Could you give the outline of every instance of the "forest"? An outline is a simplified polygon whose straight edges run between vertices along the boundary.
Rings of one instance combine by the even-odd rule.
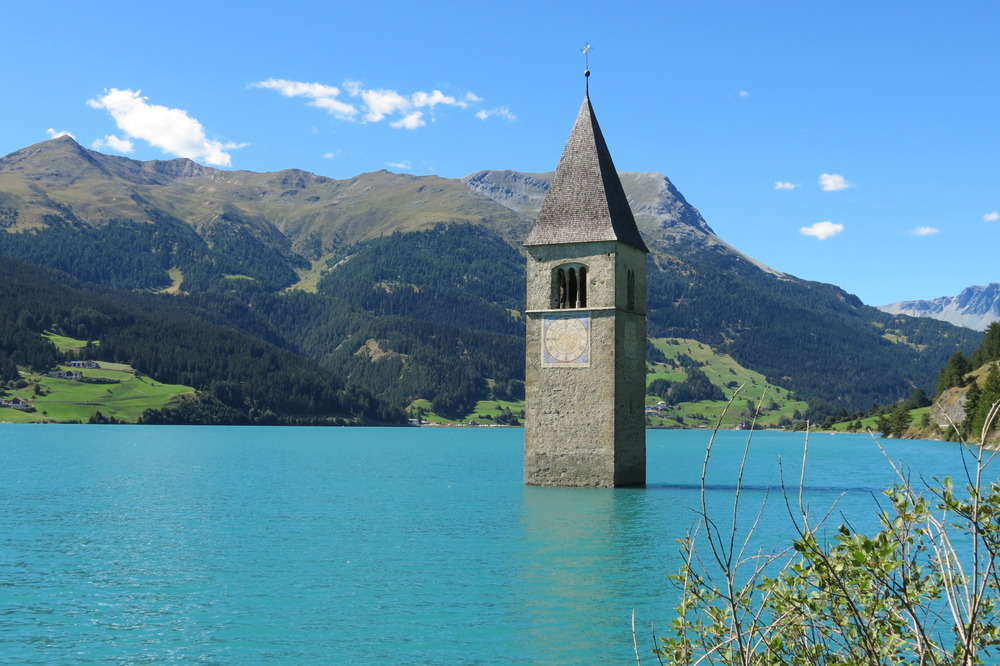
[[[397,423],[415,398],[429,400],[437,414],[453,418],[470,413],[479,399],[516,399],[523,393],[524,258],[517,248],[485,224],[440,223],[422,231],[397,232],[338,247],[312,291],[291,288],[306,265],[282,239],[269,239],[234,213],[224,216],[201,237],[186,225],[166,217],[147,224],[118,219],[98,228],[64,223],[36,233],[0,233],[0,254],[52,270],[35,269],[29,281],[27,264],[10,276],[1,326],[5,331],[0,373],[13,374],[12,365],[54,365],[54,352],[32,337],[47,329],[99,342],[99,355],[129,362],[164,381],[196,386],[217,414],[207,416],[215,422],[233,409],[248,419],[330,418]],[[971,353],[981,335],[933,320],[889,315],[868,307],[832,285],[777,279],[723,254],[695,250],[672,258],[651,255],[648,264],[648,336],[699,339],[810,403],[810,420],[905,399],[916,386],[932,390],[937,372],[955,352]],[[705,395],[707,387],[693,379],[673,394]],[[172,294],[169,270],[180,278]],[[73,296],[52,296],[71,288]]]
[[[99,360],[126,363],[164,382],[193,386],[201,392],[199,401],[175,405],[178,414],[171,414],[172,408],[147,416],[146,422],[290,424],[336,425],[405,422],[405,413],[296,353],[228,327],[170,313],[161,315],[147,313],[111,293],[100,294],[57,283],[50,272],[13,261],[5,261],[0,268],[0,282],[5,285],[0,321],[0,369],[8,380],[12,363],[41,373],[66,360],[41,334],[50,331],[96,342],[85,349],[88,355]]]
[[[941,370],[936,388],[939,395],[949,389],[967,387],[964,410],[966,415],[960,424],[956,424],[958,428],[957,436],[965,440],[975,439],[981,431],[991,408],[1000,398],[1000,355],[1000,322],[994,322],[988,326],[979,347],[968,358],[961,352],[956,352]],[[989,366],[981,383],[971,375],[985,366]]]
[[[931,319],[889,315],[867,306],[832,285],[775,280],[760,271],[737,271],[726,256],[714,257],[714,270],[703,269],[695,274],[670,267],[649,266],[648,328],[650,337],[687,337],[697,339],[765,375],[771,382],[785,387],[830,413],[832,404],[850,411],[869,408],[873,402],[889,403],[904,399],[917,387],[932,389],[936,372],[956,350],[972,350],[980,334]]]

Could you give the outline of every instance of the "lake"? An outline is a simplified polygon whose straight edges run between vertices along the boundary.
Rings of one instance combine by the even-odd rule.
[[[652,631],[666,631],[677,595],[667,577],[680,566],[676,541],[693,525],[708,431],[648,431],[648,488],[612,490],[523,487],[521,429],[190,427],[8,424],[0,426],[0,661],[24,664],[328,664],[332,663],[517,664],[635,663],[630,625],[634,611],[643,663],[654,663]],[[868,435],[812,434],[804,483],[814,512],[834,502],[855,527],[875,526],[876,495],[894,481],[891,468]],[[749,515],[770,497],[759,539],[785,545],[791,534],[780,492],[781,466],[788,484],[798,485],[805,434],[758,432],[753,437],[742,502]],[[728,512],[747,432],[719,432],[710,462],[709,499],[714,511]],[[960,475],[960,446],[941,442],[887,441],[890,456],[927,475]]]

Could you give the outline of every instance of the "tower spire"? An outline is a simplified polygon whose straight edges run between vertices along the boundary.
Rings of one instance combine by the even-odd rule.
[[[645,252],[649,252],[639,231],[588,96],[584,100],[544,201],[535,226],[525,241],[525,246],[558,243],[572,243],[617,240]]]

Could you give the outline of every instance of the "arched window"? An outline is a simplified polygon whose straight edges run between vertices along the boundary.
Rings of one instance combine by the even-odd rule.
[[[552,307],[556,309],[578,309],[587,307],[587,267],[575,265],[567,265],[556,269],[553,284]]]

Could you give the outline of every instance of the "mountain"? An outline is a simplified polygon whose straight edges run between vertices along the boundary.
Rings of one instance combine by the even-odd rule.
[[[186,159],[141,162],[84,149],[67,135],[14,152],[0,160],[0,228],[15,231],[71,226],[100,227],[115,219],[146,223],[180,223],[205,238],[213,227],[229,221],[286,255],[291,263],[317,259],[333,248],[393,232],[426,229],[438,222],[477,222],[489,215],[492,225],[518,237],[527,234],[529,221],[470,194],[460,182],[431,175],[421,177],[382,171],[364,174],[348,180],[336,180],[293,169],[269,173],[217,170]]]
[[[952,351],[973,349],[980,336],[941,322],[882,313],[833,285],[804,281],[754,260],[723,241],[665,176],[657,173],[621,173],[621,178],[641,232],[650,248],[648,326],[650,337],[692,338],[705,342],[776,383],[798,392],[803,397],[826,400],[850,408],[870,407],[872,402],[893,402],[905,398],[914,388],[932,387],[937,371]],[[463,179],[471,188],[520,213],[536,214],[552,174],[521,174],[509,171],[475,173]]]
[[[625,190],[637,224],[648,245],[656,246],[662,253],[668,251],[671,243],[683,240],[702,248],[712,248],[754,265],[763,271],[779,277],[786,277],[781,273],[744,255],[718,237],[705,221],[698,210],[691,205],[666,177],[658,173],[621,172],[619,176]],[[461,179],[469,188],[511,210],[534,218],[539,212],[554,172],[529,174],[506,170],[502,171],[481,171]]]
[[[520,244],[532,226],[553,174],[485,170],[460,179],[375,172],[340,181],[297,170],[262,173],[217,170],[183,159],[143,162],[96,153],[63,136],[1,157],[0,161],[0,255],[56,271],[66,280],[150,313],[226,326],[308,358],[338,377],[402,408],[418,398],[431,400],[436,411],[459,414],[483,398],[516,398],[523,378],[524,262]],[[918,387],[932,388],[938,371],[955,351],[975,348],[979,334],[935,320],[882,313],[832,285],[804,281],[755,261],[721,240],[663,174],[622,173],[623,185],[650,253],[648,315],[650,337],[698,339],[808,401],[821,413],[898,401]]]
[[[984,286],[970,286],[954,297],[942,297],[930,300],[904,301],[877,307],[881,311],[893,314],[903,314],[916,317],[928,317],[981,331],[986,329],[989,324],[1000,320],[1000,283],[992,283]]]

